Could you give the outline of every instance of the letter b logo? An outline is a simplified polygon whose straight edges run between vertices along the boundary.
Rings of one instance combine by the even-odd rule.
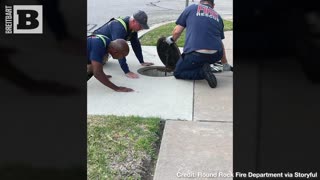
[[[14,34],[41,34],[43,33],[42,16],[42,5],[15,5],[13,6],[14,12]]]

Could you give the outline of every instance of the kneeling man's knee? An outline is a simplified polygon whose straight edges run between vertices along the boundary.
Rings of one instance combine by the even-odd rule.
[[[173,74],[176,79],[181,79],[180,73],[175,71],[174,72]]]

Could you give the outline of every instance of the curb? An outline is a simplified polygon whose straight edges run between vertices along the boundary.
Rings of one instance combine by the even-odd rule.
[[[139,39],[143,37],[144,35],[150,31],[151,31],[163,25],[168,24],[174,22],[175,22],[175,20],[173,21],[168,21],[160,23],[153,25],[148,29],[144,30],[142,30],[138,33],[138,37]]]
[[[175,20],[171,20],[173,21],[168,21],[160,23],[153,25],[148,29],[144,30],[142,30],[138,33],[138,37],[139,39],[143,37],[144,35],[150,31],[151,31],[163,25],[171,23],[177,21]],[[228,17],[224,17],[223,19],[228,20],[233,22],[233,16],[226,16]]]

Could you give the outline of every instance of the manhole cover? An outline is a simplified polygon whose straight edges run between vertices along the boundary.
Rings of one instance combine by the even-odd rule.
[[[163,66],[151,66],[149,67],[144,67],[139,69],[138,72],[139,74],[148,76],[157,77],[162,77],[173,76],[173,70],[171,69],[169,69]]]
[[[166,37],[162,37],[158,39],[157,44],[157,52],[159,57],[162,62],[166,67],[171,69],[175,69],[176,64],[179,59],[181,55],[180,51],[178,47],[175,43],[171,45],[168,45],[165,41]]]

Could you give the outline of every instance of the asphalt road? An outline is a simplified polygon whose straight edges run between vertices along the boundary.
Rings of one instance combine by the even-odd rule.
[[[186,6],[186,0],[139,0],[135,1],[121,0],[88,0],[87,11],[88,16],[87,19],[88,24],[87,27],[88,32],[91,32],[95,29],[107,22],[110,18],[114,17],[125,16],[131,15],[138,10],[144,10],[148,15],[148,24],[151,26],[163,22],[169,21],[176,20],[180,14]],[[215,8],[220,14],[223,18],[232,18],[233,12],[233,0],[215,0]],[[199,3],[199,0],[193,0],[195,1],[189,0],[189,5],[195,3]]]

